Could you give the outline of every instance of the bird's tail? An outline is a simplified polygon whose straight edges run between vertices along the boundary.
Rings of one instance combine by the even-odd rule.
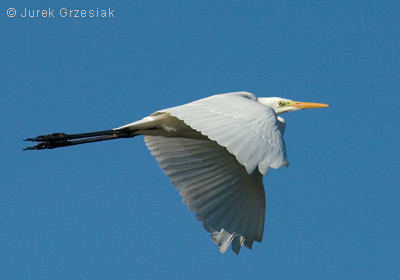
[[[113,129],[111,130],[100,131],[94,132],[77,134],[55,133],[25,139],[25,141],[39,142],[34,146],[28,147],[23,150],[35,150],[50,149],[69,146],[75,145],[95,142],[115,139],[120,138],[130,138],[136,136],[135,131],[128,129]]]

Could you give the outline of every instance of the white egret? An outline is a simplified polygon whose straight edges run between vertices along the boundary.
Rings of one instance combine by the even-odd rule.
[[[155,156],[161,167],[183,197],[183,201],[203,224],[222,253],[230,246],[237,255],[242,245],[251,248],[254,241],[261,242],[264,228],[265,203],[265,194],[262,180],[270,168],[279,168],[288,164],[284,139],[285,121],[279,115],[286,112],[309,108],[329,107],[325,104],[298,102],[277,97],[265,98],[257,98],[254,94],[246,92],[234,92],[213,96],[175,107],[158,111],[143,119],[111,130],[78,134],[54,133],[25,140],[39,142],[36,146],[25,148],[29,150],[49,149],[86,143],[144,135],[145,142],[151,153]]]

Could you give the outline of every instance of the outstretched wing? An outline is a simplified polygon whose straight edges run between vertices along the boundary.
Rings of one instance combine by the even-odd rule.
[[[189,103],[184,105],[158,111],[154,115],[161,113],[167,113],[181,120],[195,130],[224,147],[244,166],[248,174],[252,174],[257,167],[261,174],[266,175],[268,171],[269,167],[276,168],[288,165],[283,134],[284,125],[279,122],[273,109],[259,103],[253,94],[245,92],[235,92],[224,94],[216,95]]]
[[[228,246],[232,243],[232,250],[238,254],[242,244],[250,249],[254,241],[261,241],[264,227],[265,203],[265,195],[262,180],[262,176],[257,170],[249,175],[243,165],[239,164],[233,155],[214,141],[182,138],[175,138],[159,136],[145,136],[145,142],[151,152],[155,156],[164,172],[168,175],[190,209],[203,224],[204,228],[209,231],[214,242],[218,244],[221,252],[225,252]]]

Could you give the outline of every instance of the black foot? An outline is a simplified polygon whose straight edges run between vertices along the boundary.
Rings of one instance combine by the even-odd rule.
[[[53,133],[51,134],[38,136],[34,138],[29,138],[25,139],[25,141],[40,142],[49,141],[47,142],[56,141],[65,140],[69,139],[68,136],[68,134],[64,133]]]
[[[67,146],[71,145],[71,143],[67,141],[67,140],[71,138],[68,134],[64,133],[53,133],[51,134],[38,136],[34,138],[28,138],[24,140],[26,141],[37,142],[41,142],[34,146],[24,148],[24,150],[33,150],[50,149]]]
[[[106,131],[101,131],[86,133],[77,134],[55,133],[25,139],[24,141],[41,142],[34,146],[25,148],[24,150],[35,150],[50,149],[81,144],[115,139],[118,138],[129,138],[135,136],[134,132],[127,130],[104,130]]]

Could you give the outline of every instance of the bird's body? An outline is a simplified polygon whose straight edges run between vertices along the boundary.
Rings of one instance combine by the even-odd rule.
[[[216,95],[179,106],[158,111],[140,120],[112,130],[71,135],[59,133],[35,137],[27,140],[41,142],[36,146],[27,149],[40,149],[53,148],[112,139],[133,137],[137,135],[144,135],[147,147],[156,158],[167,176],[168,175],[190,209],[203,224],[205,229],[211,233],[212,240],[217,244],[223,253],[231,243],[234,252],[238,254],[242,244],[251,249],[253,242],[262,240],[264,226],[265,204],[265,197],[262,179],[267,173],[270,167],[279,168],[288,164],[283,136],[285,128],[285,121],[276,114],[307,108],[328,107],[324,104],[297,102],[280,98],[258,98],[249,92],[235,92]]]

